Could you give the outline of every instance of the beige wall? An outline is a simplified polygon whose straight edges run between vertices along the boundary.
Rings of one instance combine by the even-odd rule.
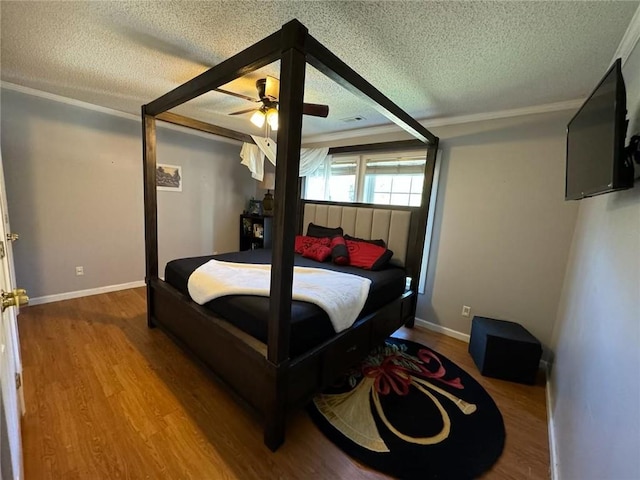
[[[471,314],[515,321],[523,325],[548,347],[550,341],[578,205],[564,202],[564,133],[568,112],[560,112],[454,126],[433,130],[441,139],[443,153],[433,239],[425,295],[419,296],[417,317],[463,333],[470,333],[471,318],[461,317],[462,305],[471,306]]]
[[[141,128],[139,122],[2,89],[1,142],[12,229],[22,237],[14,246],[17,280],[34,297],[63,293],[142,280],[144,276],[144,246],[141,150]],[[255,185],[244,167],[238,163],[240,146],[171,130],[158,128],[158,160],[162,163],[183,165],[183,193],[158,192],[160,270],[168,259],[237,249],[238,237],[238,218],[248,197],[255,192]],[[85,276],[75,276],[75,266],[84,266]]]
[[[430,129],[440,138],[441,170],[433,237],[425,293],[418,298],[417,317],[467,335],[470,331],[471,319],[475,315],[512,320],[524,325],[548,347],[550,342],[578,206],[576,202],[564,202],[565,134],[566,124],[572,113],[567,111],[456,125]],[[341,145],[386,141],[408,138],[402,133],[393,135],[366,137],[341,141]],[[471,318],[461,316],[462,305],[471,306]]]
[[[637,184],[634,189],[581,200],[568,266],[554,333],[555,360],[550,381],[553,431],[556,442],[558,479],[640,479],[640,304],[640,189]],[[623,69],[627,90],[627,105],[630,122],[629,134],[640,134],[640,44],[636,48]],[[640,173],[640,165],[635,164],[636,174]]]

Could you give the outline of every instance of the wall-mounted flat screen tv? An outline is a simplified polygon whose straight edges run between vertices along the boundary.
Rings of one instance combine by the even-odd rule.
[[[565,200],[576,200],[596,195],[633,187],[633,165],[625,155],[624,146],[626,131],[626,94],[620,58],[618,58],[595,89],[568,124],[567,135],[566,177]]]

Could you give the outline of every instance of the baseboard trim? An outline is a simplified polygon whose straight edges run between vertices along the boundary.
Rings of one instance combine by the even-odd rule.
[[[431,330],[462,341],[466,343],[470,343],[470,335],[427,321],[416,317],[415,320],[415,325]],[[547,361],[541,358],[540,363],[540,368],[544,370],[547,375],[547,380],[549,377],[549,365]]]
[[[430,322],[416,317],[415,320],[415,324],[417,325],[436,332],[441,333],[450,337],[469,343],[470,339],[470,335]]]
[[[30,306],[60,301],[94,295],[113,292],[123,290],[145,286],[145,281],[136,281],[132,282],[89,289],[64,293],[31,298],[29,302]]]
[[[546,398],[547,416],[550,458],[550,470],[551,480],[559,480],[558,467],[558,459],[553,416],[552,403],[552,397],[553,399],[551,384],[552,386],[550,370],[551,366],[548,362],[545,362],[546,370]]]

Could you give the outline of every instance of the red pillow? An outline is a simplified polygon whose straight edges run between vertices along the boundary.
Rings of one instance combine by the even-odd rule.
[[[393,255],[392,251],[380,246],[368,242],[347,240],[346,243],[349,254],[349,265],[370,270],[379,270],[385,267]]]
[[[332,249],[329,247],[321,244],[317,242],[306,247],[302,254],[303,257],[308,258],[315,260],[319,262],[323,262],[327,260],[331,255]]]
[[[294,252],[299,254],[303,254],[305,249],[314,244],[318,243],[323,246],[330,247],[330,238],[322,238],[306,236],[297,235],[295,238]]]
[[[336,236],[331,239],[330,248],[331,246],[331,257],[334,264],[341,265],[349,265],[350,261],[348,249],[345,240],[342,236]]]

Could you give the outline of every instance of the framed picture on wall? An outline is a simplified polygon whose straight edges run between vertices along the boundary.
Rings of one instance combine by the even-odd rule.
[[[182,177],[181,166],[162,164],[158,164],[156,170],[156,180],[157,190],[180,192],[182,191]]]

